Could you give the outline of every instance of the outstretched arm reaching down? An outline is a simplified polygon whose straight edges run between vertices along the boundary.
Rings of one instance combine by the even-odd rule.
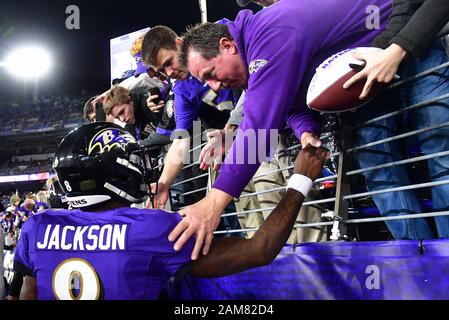
[[[191,275],[203,277],[214,277],[223,276],[235,273],[251,268],[268,264],[273,261],[287,241],[293,227],[302,204],[306,195],[305,195],[293,188],[289,188],[279,203],[261,227],[251,239],[236,238],[230,238],[214,239],[209,252],[206,256],[201,256],[196,260],[190,263],[187,270]],[[296,159],[294,173],[304,179],[305,184],[311,185],[313,180],[319,177],[324,162],[329,152],[323,148],[317,148],[309,145],[302,150]],[[300,187],[307,189],[304,185]]]

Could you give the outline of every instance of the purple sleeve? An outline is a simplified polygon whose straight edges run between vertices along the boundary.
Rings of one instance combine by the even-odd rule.
[[[17,245],[14,252],[14,260],[18,262],[33,271],[33,266],[30,257],[30,238],[32,238],[30,235],[33,229],[32,226],[34,219],[30,218],[23,226],[22,231]]]
[[[182,248],[179,252],[174,251],[173,247],[174,243],[169,241],[169,247],[168,252],[171,254],[167,260],[165,266],[165,270],[169,276],[174,275],[181,267],[185,265],[191,261],[191,254],[193,250],[195,243],[195,238],[191,237]],[[170,228],[169,227],[169,232],[171,232],[181,220],[181,218],[178,213],[173,214],[174,219],[172,219],[172,224]],[[168,238],[168,232],[165,236]]]
[[[318,137],[320,133],[320,122],[316,118],[314,112],[308,109],[304,109],[303,112],[298,112],[292,113],[287,116],[287,125],[294,131],[297,138],[300,139],[302,134],[305,132],[310,132],[316,134]]]
[[[222,167],[221,172],[213,187],[223,191],[235,197],[239,196],[258,168],[263,160],[263,156],[256,157],[256,161],[250,162],[254,153],[264,154],[263,149],[267,146],[270,134],[266,134],[266,138],[257,138],[257,131],[254,135],[256,141],[245,144],[245,136],[251,136],[250,129],[264,129],[267,133],[271,129],[279,129],[290,112],[290,108],[295,105],[295,100],[313,53],[310,47],[311,42],[307,37],[296,30],[284,28],[265,30],[264,35],[258,37],[257,44],[253,44],[248,56],[250,75],[244,108],[244,117],[233,145]],[[307,128],[314,126],[313,119],[308,116],[309,112],[304,102],[295,108],[296,121],[291,115],[292,124],[298,132],[303,132]],[[274,154],[273,145],[265,153]],[[296,120],[304,121],[303,123]]]
[[[133,250],[142,250],[148,254],[152,254],[151,265],[152,273],[170,277],[180,268],[191,261],[191,254],[193,250],[195,242],[194,237],[190,238],[179,252],[173,249],[174,243],[168,240],[169,235],[172,231],[183,218],[178,213],[150,209],[145,212],[149,217],[139,217],[133,225],[133,230],[130,236]],[[138,211],[144,212],[145,211],[139,209],[132,209]],[[142,218],[146,223],[141,223]]]
[[[174,106],[175,112],[175,116],[176,130],[189,130],[192,128],[194,120],[198,119],[200,105],[191,103],[186,95],[182,93],[178,94],[177,95],[175,91]]]
[[[174,275],[180,268],[184,266],[188,263],[191,262],[191,254],[193,250],[195,244],[195,240],[192,236],[177,254],[172,255],[167,261],[166,266],[166,270],[169,274],[170,275]]]

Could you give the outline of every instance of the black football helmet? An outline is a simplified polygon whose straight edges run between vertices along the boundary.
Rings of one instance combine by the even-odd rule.
[[[158,180],[156,171],[152,169],[151,160],[136,139],[128,132],[118,125],[106,122],[96,122],[81,126],[70,132],[61,142],[55,155],[53,166],[64,194],[64,200],[72,208],[89,207],[112,199],[116,199],[129,204],[134,203],[140,203],[146,200],[150,193],[148,185]]]

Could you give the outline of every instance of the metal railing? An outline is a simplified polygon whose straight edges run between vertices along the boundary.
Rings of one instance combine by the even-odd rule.
[[[361,169],[351,168],[346,164],[343,165],[343,158],[353,155],[358,151],[378,145],[411,137],[422,133],[449,127],[449,121],[404,133],[358,146],[345,147],[345,142],[339,152],[335,152],[330,156],[339,158],[340,163],[336,174],[315,180],[315,185],[319,186],[323,181],[337,181],[333,191],[336,195],[327,198],[304,202],[302,206],[307,206],[334,203],[334,220],[312,223],[297,223],[294,228],[326,227],[340,224],[340,226],[353,224],[406,219],[414,219],[428,217],[444,216],[449,215],[449,211],[422,213],[393,216],[385,216],[370,218],[349,219],[347,210],[342,213],[343,204],[355,199],[389,193],[427,188],[449,184],[449,180],[427,182],[398,187],[352,194],[350,192],[350,182],[346,181],[350,177],[362,175],[367,172],[424,161],[440,157],[449,156],[449,150],[418,156]],[[353,130],[372,124],[378,121],[397,116],[416,109],[428,106],[449,98],[449,93],[447,93],[372,119],[349,129]],[[437,71],[449,66],[448,62],[406,79],[401,80],[389,86],[386,90],[391,90],[404,84],[429,75]],[[271,212],[275,207],[271,206],[266,208],[256,208],[248,210],[223,213],[222,218],[237,217],[244,217],[249,214],[267,212]],[[284,186],[261,191],[243,194],[240,199],[257,196],[264,194],[281,192],[285,190]],[[264,177],[278,173],[291,172],[294,167],[291,163],[288,167],[273,170],[255,175],[253,179]],[[257,227],[240,229],[221,230],[214,232],[217,235],[256,231]],[[178,182],[172,187],[182,185],[195,180],[208,177],[210,179],[210,171]],[[301,146],[297,143],[280,151],[283,154],[289,155],[290,152],[299,150]],[[189,190],[179,195],[184,196],[206,191],[207,186],[194,190]],[[198,161],[184,167],[184,170],[200,165]],[[204,146],[206,142],[189,150],[192,152]],[[339,239],[334,235],[331,239]]]

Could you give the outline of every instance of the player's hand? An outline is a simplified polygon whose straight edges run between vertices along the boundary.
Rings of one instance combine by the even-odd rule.
[[[156,104],[152,101],[159,96],[157,95],[151,95],[153,96],[149,96],[146,101],[148,107],[152,112],[159,113],[164,106],[165,102],[161,100],[158,104]]]
[[[300,152],[295,160],[294,169],[294,174],[300,174],[304,175],[308,177],[313,181],[317,179],[321,175],[321,171],[325,161],[330,155],[330,152],[324,148],[317,148],[309,144],[304,148]]]
[[[201,248],[203,256],[208,253],[213,237],[213,233],[219,225],[221,215],[228,202],[232,199],[231,195],[224,203],[219,195],[217,197],[217,193],[225,193],[216,189],[212,189],[205,198],[194,204],[187,207],[180,211],[180,214],[184,217],[173,230],[169,235],[169,241],[177,241],[174,245],[174,250],[179,251],[181,249],[191,236],[196,235],[195,245],[191,255],[191,260],[195,260],[198,258]]]
[[[343,86],[344,90],[348,88],[353,84],[359,81],[366,79],[366,82],[359,98],[363,99],[367,97],[374,83],[378,82],[381,83],[389,83],[394,78],[400,64],[406,55],[406,51],[398,45],[393,43],[386,50],[361,54],[357,52],[353,53],[353,57],[359,60],[365,61],[365,67],[359,72],[348,80]]]
[[[157,192],[154,196],[154,201],[153,199],[155,209],[163,209],[165,206],[168,200],[169,192],[169,187],[163,183],[162,182],[158,182],[157,188]],[[156,183],[152,183],[150,186],[151,190],[151,192],[155,193],[156,191]],[[150,201],[148,205],[152,205]]]
[[[305,147],[309,144],[313,145],[311,146],[319,147],[323,144],[322,143],[317,136],[309,132],[303,132],[303,133],[301,136],[301,145],[303,148]]]

